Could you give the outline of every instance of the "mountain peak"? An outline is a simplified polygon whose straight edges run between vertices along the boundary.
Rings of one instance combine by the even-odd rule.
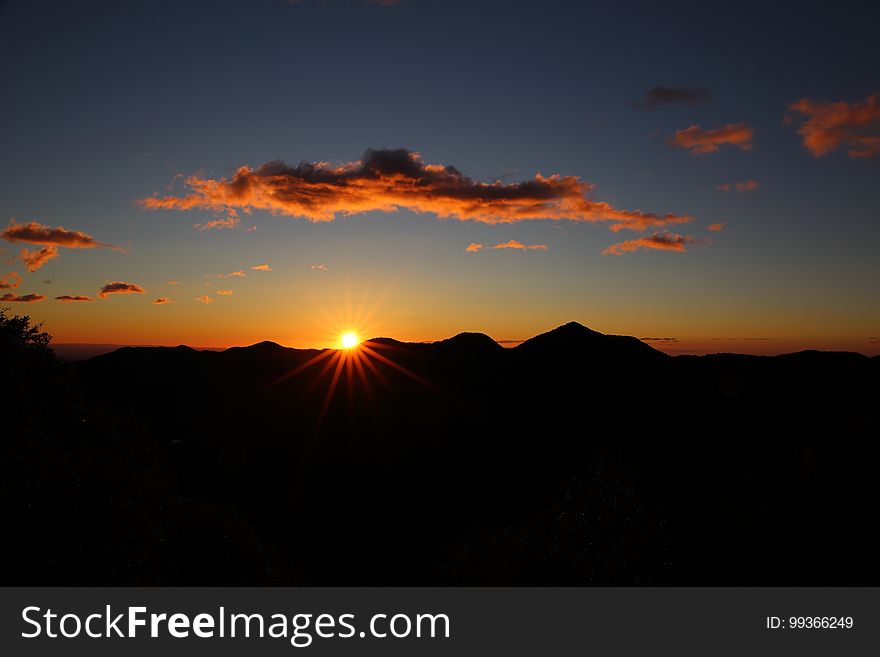
[[[286,350],[286,348],[272,341],[265,340],[252,345],[231,347],[225,350],[224,353],[234,353],[238,352],[257,353],[269,353]]]
[[[462,332],[452,337],[432,343],[435,346],[445,348],[455,348],[471,350],[495,350],[504,349],[496,341],[486,334],[478,332]]]
[[[517,352],[526,354],[531,353],[557,354],[565,350],[582,352],[586,348],[593,357],[607,359],[611,358],[650,357],[664,356],[666,355],[634,337],[604,334],[593,330],[577,322],[573,321],[529,339],[514,348]]]

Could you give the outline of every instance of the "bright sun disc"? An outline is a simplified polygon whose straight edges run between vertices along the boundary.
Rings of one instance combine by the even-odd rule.
[[[342,347],[348,349],[355,347],[358,343],[358,337],[353,333],[349,332],[344,334],[341,339]]]

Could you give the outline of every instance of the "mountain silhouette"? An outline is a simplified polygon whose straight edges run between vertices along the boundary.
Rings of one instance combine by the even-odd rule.
[[[66,366],[87,408],[116,435],[111,452],[89,457],[90,469],[117,462],[126,482],[167,481],[174,492],[151,492],[135,504],[141,529],[128,528],[125,541],[151,546],[160,531],[163,563],[146,553],[137,564],[120,561],[116,571],[134,583],[507,584],[842,584],[872,582],[877,568],[862,547],[873,544],[862,503],[876,493],[876,484],[854,474],[874,453],[880,391],[880,360],[850,353],[804,352],[773,357],[733,355],[669,356],[633,337],[601,334],[573,321],[507,349],[482,333],[463,333],[433,343],[407,343],[388,338],[371,338],[353,350],[295,349],[268,342],[213,352],[184,347],[128,347]],[[91,554],[106,561],[113,536],[91,527]],[[54,566],[67,583],[78,583],[84,566]],[[123,453],[128,443],[150,458],[139,466]],[[33,522],[28,535],[37,542],[53,524]],[[215,561],[197,562],[206,541],[214,541]],[[131,497],[104,493],[93,506]],[[118,583],[123,577],[107,575],[89,582]],[[171,509],[194,521],[165,520]],[[150,476],[128,471],[148,462]],[[72,487],[62,494],[73,505],[78,493]],[[18,558],[29,564],[28,547],[21,545]]]

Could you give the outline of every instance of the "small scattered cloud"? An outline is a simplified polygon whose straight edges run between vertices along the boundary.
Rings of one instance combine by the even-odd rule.
[[[880,344],[880,337],[878,337],[872,336],[868,338],[869,343],[872,344]]]
[[[684,88],[676,87],[656,86],[646,92],[644,99],[640,102],[635,104],[636,109],[651,110],[670,105],[694,105],[707,102],[711,100],[711,96],[708,91],[698,88]]]
[[[745,151],[752,150],[753,130],[743,123],[725,125],[718,128],[703,130],[697,125],[693,125],[685,129],[677,130],[674,135],[669,141],[670,145],[688,150],[693,155],[701,155],[716,152],[723,145],[730,145]]]
[[[703,240],[689,236],[665,232],[637,238],[612,245],[602,251],[602,255],[614,255],[618,256],[636,251],[641,249],[680,252],[685,252],[687,245],[704,243]]]
[[[170,285],[180,285],[180,281],[174,280],[170,280],[165,284]]]
[[[57,296],[54,299],[63,303],[80,302],[93,302],[94,300],[90,297],[78,295],[63,295]]]
[[[880,92],[869,96],[863,101],[850,102],[842,101],[834,102],[814,101],[806,97],[789,105],[789,110],[804,117],[798,131],[803,139],[803,144],[814,157],[821,157],[842,146],[849,146],[847,153],[850,158],[869,158],[880,154]],[[790,113],[786,118],[786,123],[794,123],[800,118]]]
[[[225,290],[218,290],[217,289],[216,294],[222,296],[229,296],[233,295],[233,291],[228,289],[223,289]]]
[[[196,297],[195,300],[197,301],[204,304],[209,304],[213,302],[213,298],[207,295],[202,295],[204,296]]]
[[[34,272],[41,268],[43,265],[59,256],[58,247],[49,245],[51,246],[45,246],[39,250],[30,250],[26,248],[21,249],[20,254],[20,259],[24,264],[26,269],[30,272]]]
[[[725,192],[731,192],[733,191],[743,193],[753,191],[760,187],[760,183],[755,180],[747,180],[745,181],[719,184],[716,189]]]
[[[22,281],[22,277],[16,272],[9,272],[0,278],[0,290],[10,290],[18,288]]]
[[[329,267],[325,264],[312,264],[314,265],[310,265],[310,269],[314,270],[327,271]]]
[[[42,301],[46,299],[46,296],[32,293],[30,294],[20,296],[10,293],[5,293],[0,299],[0,301],[9,302],[13,302],[30,303]]]
[[[113,294],[141,294],[146,291],[138,285],[126,282],[121,282],[117,281],[106,284],[100,289],[98,296],[101,298],[105,298]]]
[[[152,302],[152,304],[157,305],[163,305],[172,303],[171,299],[167,297],[159,297]]]
[[[218,278],[218,279],[230,277],[245,277],[246,273],[242,270],[239,270],[224,274],[223,273],[217,274],[205,274],[206,277],[211,278]]]
[[[251,266],[251,269],[255,271],[273,271],[271,267],[267,264],[257,264],[259,265],[255,265]]]
[[[691,222],[691,216],[618,209],[608,203],[592,199],[594,186],[575,176],[555,174],[546,176],[539,173],[532,179],[516,183],[475,181],[450,165],[426,164],[419,153],[403,149],[370,150],[360,160],[336,165],[325,162],[304,162],[292,167],[280,161],[269,162],[255,169],[241,166],[231,178],[212,179],[193,175],[185,180],[191,192],[183,196],[150,197],[139,200],[141,207],[152,210],[212,210],[216,212],[266,210],[273,214],[306,218],[315,222],[332,221],[338,217],[371,212],[395,212],[403,208],[418,213],[433,213],[439,217],[493,224],[534,220],[557,221],[608,222],[611,229],[643,231],[649,228]],[[709,131],[712,140],[726,139]],[[726,136],[727,140],[736,140],[736,136]]]
[[[675,337],[643,337],[638,339],[642,341],[649,342],[655,342],[659,343],[668,344],[678,343],[679,339]]]
[[[725,230],[726,224],[722,222],[708,224],[707,228],[709,231],[716,232],[721,232]]]
[[[466,252],[475,252],[479,251],[484,248],[482,243],[472,243],[466,248]]]

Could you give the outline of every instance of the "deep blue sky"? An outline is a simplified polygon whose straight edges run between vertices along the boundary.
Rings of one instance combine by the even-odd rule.
[[[232,345],[268,338],[291,344],[321,343],[323,313],[343,315],[350,295],[377,309],[365,329],[412,339],[436,339],[461,330],[482,330],[498,338],[520,338],[572,319],[606,332],[678,338],[679,349],[769,351],[811,346],[877,352],[880,333],[880,158],[847,158],[845,147],[815,158],[784,119],[788,105],[798,100],[861,102],[880,89],[877,3],[706,3],[470,2],[407,0],[389,8],[358,0],[246,2],[9,2],[0,9],[0,74],[4,91],[0,125],[0,219],[77,229],[130,251],[70,250],[32,274],[14,260],[23,245],[3,242],[7,268],[25,277],[17,292],[49,297],[25,308],[61,340]],[[451,164],[475,180],[519,182],[540,173],[574,175],[597,186],[593,197],[619,208],[694,216],[695,222],[672,230],[712,242],[690,246],[685,253],[641,250],[618,257],[600,255],[609,245],[637,235],[612,233],[600,224],[536,221],[494,226],[424,215],[367,213],[320,225],[256,210],[246,221],[256,232],[192,230],[213,212],[147,212],[134,202],[152,194],[185,194],[177,174],[227,178],[241,165],[257,166],[269,160],[350,162],[372,147],[417,150],[427,163]],[[695,124],[705,129],[745,122],[754,132],[752,151],[725,146],[697,157],[666,142],[676,131]],[[242,278],[233,296],[204,307],[192,298],[212,291],[204,274],[233,271],[267,261],[275,271]],[[632,106],[656,85],[707,90],[712,101],[639,110]],[[133,281],[148,293],[84,304],[59,304],[51,298],[60,294],[90,294],[107,281]],[[495,244],[510,240],[547,245],[547,251],[487,250],[466,254],[468,243]],[[753,193],[720,192],[718,184],[759,180]],[[161,295],[176,301],[165,309],[148,303]],[[712,223],[725,223],[724,232],[706,232]]]

